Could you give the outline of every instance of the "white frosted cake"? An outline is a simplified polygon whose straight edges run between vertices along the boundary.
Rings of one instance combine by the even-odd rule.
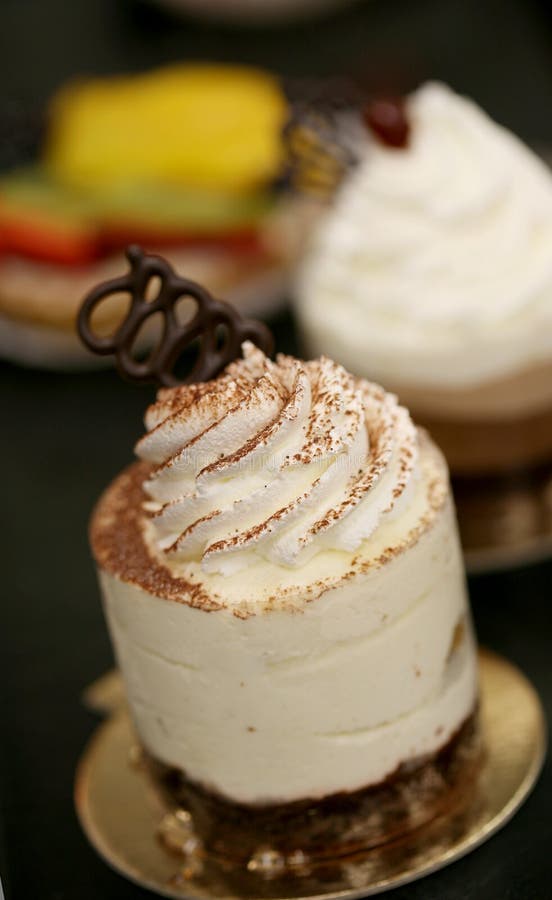
[[[214,381],[162,390],[146,415],[147,432],[135,448],[142,461],[124,472],[107,490],[95,511],[91,532],[109,626],[137,732],[150,757],[181,774],[196,789],[230,804],[269,807],[374,788],[417,762],[435,758],[473,715],[477,698],[476,656],[447,471],[442,455],[392,395],[324,358],[305,363],[282,355],[274,362],[246,343],[244,355]]]
[[[439,83],[428,83],[409,96],[404,106],[410,134],[402,147],[390,146],[366,130],[358,167],[349,174],[322,226],[317,230],[297,281],[297,312],[309,352],[328,353],[358,375],[376,379],[395,391],[438,440],[453,468],[492,470],[552,456],[552,176],[548,167],[513,134],[490,119],[476,104]]]

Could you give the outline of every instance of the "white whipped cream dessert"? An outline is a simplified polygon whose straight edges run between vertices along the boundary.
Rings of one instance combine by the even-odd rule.
[[[135,448],[141,460],[115,480],[96,508],[91,531],[109,625],[137,731],[146,749],[158,760],[182,770],[189,779],[231,801],[248,804],[277,803],[356,790],[382,782],[403,764],[434,753],[447,744],[474,710],[477,696],[476,660],[454,514],[444,459],[425,433],[418,431],[395,397],[374,384],[354,378],[326,357],[306,363],[280,355],[274,363],[250,344],[244,344],[244,359],[232,363],[216,381],[161,390],[146,415],[147,432]]]
[[[391,148],[366,134],[360,162],[339,191],[334,206],[315,235],[297,281],[298,314],[310,352],[327,352],[352,370],[399,390],[401,398],[410,403],[409,388],[420,389],[414,400],[431,411],[502,417],[541,408],[552,403],[552,379],[537,372],[552,364],[552,179],[550,169],[511,132],[493,122],[478,106],[439,83],[428,83],[411,95],[405,104],[411,135],[405,148]],[[521,375],[524,389],[499,392],[490,388]]]

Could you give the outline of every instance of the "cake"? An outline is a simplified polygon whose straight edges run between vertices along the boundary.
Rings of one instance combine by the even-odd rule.
[[[366,128],[358,165],[345,179],[326,218],[313,237],[296,282],[297,315],[308,352],[329,354],[356,374],[379,381],[399,395],[418,421],[426,425],[444,452],[453,472],[491,473],[545,461],[552,456],[552,264],[552,176],[545,164],[512,133],[492,121],[478,106],[439,83],[427,83],[405,100],[408,129],[399,147],[387,142],[372,128]]]
[[[124,246],[135,241],[164,252],[174,264],[199,281],[257,314],[280,302],[286,272],[277,251],[264,240],[265,229],[278,200],[275,184],[282,162],[280,132],[287,115],[287,102],[278,79],[264,70],[241,66],[193,63],[172,65],[140,74],[76,80],[62,86],[50,101],[46,133],[36,163],[5,172],[0,179],[0,354],[16,361],[52,367],[90,364],[94,358],[79,344],[74,327],[79,300],[93,284],[110,277],[120,269]],[[106,334],[116,329],[123,306],[114,302],[103,323]]]
[[[91,524],[91,543],[98,570],[107,620],[136,731],[156,782],[173,801],[191,811],[197,832],[212,851],[247,863],[262,846],[284,853],[304,852],[314,858],[379,842],[431,819],[465,791],[466,767],[473,766],[478,688],[476,653],[446,463],[436,446],[391,394],[324,357],[307,362],[279,354],[274,362],[247,341],[242,356],[209,381],[161,389],[145,415],[146,431],[136,445],[137,461],[115,479],[98,503]]]

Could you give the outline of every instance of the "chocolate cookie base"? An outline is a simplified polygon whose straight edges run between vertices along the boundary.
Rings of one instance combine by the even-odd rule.
[[[187,841],[198,841],[211,855],[238,865],[263,868],[320,864],[339,857],[366,850],[394,840],[461,805],[468,799],[480,767],[482,752],[478,715],[473,713],[442,749],[432,756],[402,765],[381,784],[352,792],[342,792],[320,799],[308,799],[280,804],[246,805],[232,803],[193,783],[179,770],[168,767],[146,754],[146,764],[157,790],[161,791],[164,804],[175,812],[176,819],[187,823]],[[175,849],[174,834],[164,834],[162,829],[161,838],[171,850]]]

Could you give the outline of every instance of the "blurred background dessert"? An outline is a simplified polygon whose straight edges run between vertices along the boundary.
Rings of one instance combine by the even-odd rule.
[[[411,408],[417,420],[428,426],[445,453],[454,473],[497,472],[540,462],[552,457],[552,174],[546,165],[512,133],[494,122],[474,103],[439,83],[426,83],[405,100],[403,130],[395,141],[368,118],[357,167],[347,174],[328,213],[315,233],[297,280],[297,315],[306,347],[313,353],[327,352],[355,372],[381,382]]]
[[[110,276],[120,268],[122,248],[135,241],[162,250],[191,278],[205,282],[213,290],[256,312],[265,311],[282,298],[284,272],[273,242],[269,246],[262,235],[277,199],[275,184],[282,165],[281,131],[287,115],[287,103],[277,78],[258,68],[204,64],[177,64],[140,75],[75,80],[62,87],[52,99],[39,161],[10,171],[0,180],[0,352],[9,358],[46,365],[72,364],[90,360],[76,340],[73,324],[79,300],[91,285]],[[120,298],[104,316],[101,326],[109,332],[117,324],[125,298]]]

